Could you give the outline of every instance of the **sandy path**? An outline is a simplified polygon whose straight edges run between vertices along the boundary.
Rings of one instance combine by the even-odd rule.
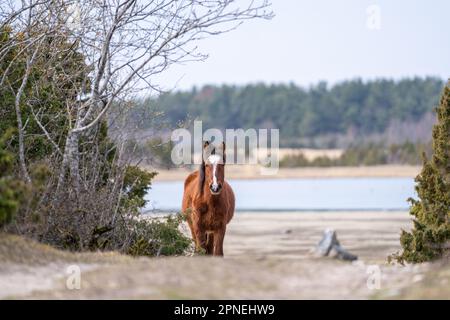
[[[399,249],[398,236],[400,228],[408,228],[410,224],[407,212],[355,212],[351,213],[335,212],[317,213],[238,213],[230,225],[226,239],[224,259],[198,256],[194,257],[144,258],[134,259],[118,255],[113,257],[102,254],[65,254],[56,253],[44,258],[34,267],[23,260],[10,262],[7,267],[0,262],[0,297],[77,299],[94,298],[142,298],[146,299],[165,298],[207,299],[212,298],[275,298],[280,299],[313,298],[353,298],[362,299],[376,296],[382,291],[384,296],[396,295],[401,288],[417,280],[426,269],[427,265],[416,267],[399,267],[385,265],[386,256]],[[352,263],[339,261],[329,258],[317,258],[309,252],[320,238],[323,229],[328,227],[336,229],[342,245],[360,257],[359,261]],[[65,270],[70,263],[81,267],[81,290],[67,290]],[[367,282],[369,277],[368,270],[375,266],[380,272],[380,290],[368,288]],[[3,252],[0,245],[0,260]]]

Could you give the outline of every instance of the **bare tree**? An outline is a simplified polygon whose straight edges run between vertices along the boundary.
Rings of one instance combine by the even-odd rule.
[[[216,35],[234,28],[243,20],[259,17],[269,17],[270,13],[263,11],[269,6],[265,1],[256,5],[252,2],[242,10],[236,7],[234,1],[198,1],[194,0],[182,1],[149,1],[124,0],[120,1],[88,1],[88,5],[75,7],[80,23],[74,34],[79,39],[81,52],[88,60],[88,68],[92,68],[92,72],[88,73],[88,78],[92,79],[90,87],[79,95],[87,98],[84,102],[76,105],[77,117],[67,137],[60,177],[59,186],[64,180],[65,167],[69,165],[72,180],[76,189],[79,183],[77,146],[80,134],[96,125],[115,101],[145,86],[156,90],[160,89],[152,81],[152,77],[163,72],[172,64],[190,60],[202,59],[206,57],[196,51],[195,42],[207,35]],[[226,29],[218,29],[221,25]]]
[[[217,35],[234,29],[244,21],[256,18],[271,19],[270,5],[267,0],[255,1],[242,1],[238,4],[233,0],[88,0],[81,1],[67,0],[24,0],[20,2],[9,0],[8,5],[2,6],[0,26],[8,24],[14,26],[19,25],[18,30],[29,30],[35,24],[46,18],[46,27],[39,32],[27,33],[24,43],[19,44],[17,39],[9,46],[4,46],[0,55],[15,46],[28,47],[24,52],[27,69],[32,67],[34,56],[39,53],[39,43],[49,37],[62,36],[74,43],[76,50],[85,58],[85,66],[79,66],[84,69],[78,75],[67,75],[70,82],[70,77],[77,77],[77,99],[67,102],[67,111],[71,116],[70,128],[65,141],[58,182],[58,189],[64,185],[68,169],[73,185],[77,190],[80,186],[79,145],[80,137],[98,124],[113,104],[123,100],[142,89],[161,90],[154,78],[173,64],[189,61],[205,59],[206,55],[199,52],[196,47],[197,41],[207,36]],[[23,94],[19,89],[16,94],[16,109],[20,111],[20,98]],[[20,112],[18,112],[19,131],[23,133]],[[21,155],[24,175],[27,176],[25,161]],[[28,79],[25,72],[22,85],[27,85]],[[60,54],[56,47],[54,54]],[[81,74],[84,78],[78,81]]]

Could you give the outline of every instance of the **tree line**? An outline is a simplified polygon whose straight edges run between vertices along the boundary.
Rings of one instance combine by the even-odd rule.
[[[354,142],[357,137],[379,134],[387,130],[393,121],[414,123],[419,121],[428,113],[432,112],[439,101],[439,95],[444,85],[441,79],[433,77],[419,78],[396,80],[383,79],[366,81],[358,79],[343,82],[330,86],[324,81],[307,89],[291,84],[252,84],[244,86],[235,86],[231,85],[195,87],[191,90],[166,93],[156,98],[151,97],[139,101],[140,110],[148,108],[159,110],[164,113],[168,121],[174,126],[181,122],[195,118],[203,121],[204,127],[225,128],[280,128],[280,146],[299,147],[344,147]],[[346,135],[350,137],[342,144],[337,141],[337,137]]]

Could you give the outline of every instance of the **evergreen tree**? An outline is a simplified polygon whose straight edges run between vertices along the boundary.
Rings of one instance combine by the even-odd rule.
[[[19,203],[21,196],[21,192],[23,189],[21,182],[13,177],[13,168],[14,158],[12,154],[5,149],[5,140],[11,132],[10,130],[9,133],[1,137],[0,138],[0,227],[11,221],[19,207]]]
[[[422,171],[416,178],[416,189],[419,200],[410,199],[411,205],[410,214],[414,216],[414,225],[411,232],[402,231],[400,240],[404,251],[396,257],[399,262],[423,262],[438,258],[442,256],[449,251],[450,237],[450,79],[443,92],[437,112],[438,122],[433,129],[433,155],[430,161],[424,157],[424,163]]]

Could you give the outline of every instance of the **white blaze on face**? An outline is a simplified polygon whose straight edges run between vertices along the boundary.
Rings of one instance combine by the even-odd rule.
[[[213,189],[217,189],[218,188],[218,184],[216,174],[217,163],[218,165],[221,160],[221,158],[219,155],[213,154],[215,155],[210,155],[208,158],[208,163],[210,163],[213,167],[213,181],[212,185]]]

